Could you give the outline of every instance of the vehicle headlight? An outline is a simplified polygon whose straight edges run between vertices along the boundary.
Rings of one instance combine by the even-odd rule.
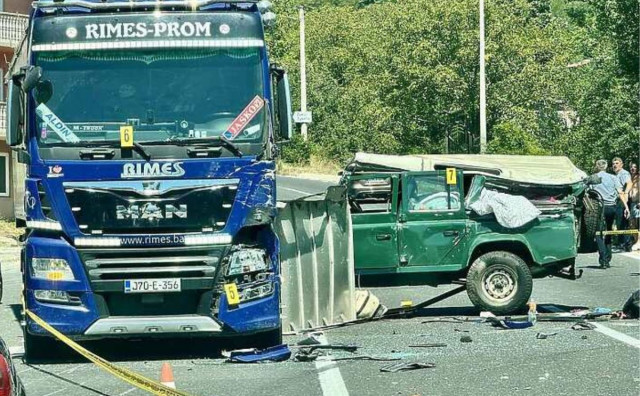
[[[69,280],[75,280],[74,276],[66,260],[57,258],[32,258],[31,263],[33,277],[52,281]]]
[[[274,289],[273,290],[273,285],[270,281],[269,283],[264,283],[264,284],[251,287],[247,287],[240,292],[240,301],[243,302],[251,300],[265,297],[272,294]]]
[[[257,249],[244,249],[233,252],[229,257],[229,264],[227,272],[227,276],[239,275],[254,272],[267,270],[268,268],[266,253],[263,249]]]

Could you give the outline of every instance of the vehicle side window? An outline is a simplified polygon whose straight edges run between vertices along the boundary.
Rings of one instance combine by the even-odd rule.
[[[388,213],[391,211],[392,193],[392,182],[390,177],[386,178],[364,179],[352,181],[349,187],[349,198],[352,214],[363,213]]]
[[[456,186],[451,186],[451,192],[447,187],[445,173],[440,174],[435,174],[419,176],[411,176],[407,178],[408,206],[409,211],[452,211],[460,209],[460,197],[458,192]]]

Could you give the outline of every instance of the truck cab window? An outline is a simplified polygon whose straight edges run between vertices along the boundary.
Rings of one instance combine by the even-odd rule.
[[[444,173],[416,176],[409,176],[406,181],[407,183],[407,194],[409,211],[441,211],[458,210],[460,207],[460,196],[455,186],[448,188],[446,183],[446,179]]]

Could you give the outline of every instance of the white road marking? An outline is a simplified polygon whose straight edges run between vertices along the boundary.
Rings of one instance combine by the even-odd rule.
[[[632,258],[633,259],[640,260],[640,252],[627,252],[623,253],[619,253],[622,255],[626,257]]]
[[[589,322],[597,328],[595,330],[603,334],[637,348],[640,349],[640,340],[605,326],[599,323],[595,322]]]
[[[336,362],[331,359],[332,358],[328,356],[323,359],[323,357],[318,358],[315,363],[316,369],[318,372],[319,380],[322,390],[324,396],[348,396],[349,394],[339,369]],[[327,338],[323,335],[318,338],[322,344],[328,344]]]
[[[124,392],[119,394],[119,396],[122,396],[128,394],[137,389],[139,389],[135,387],[133,388],[132,388]]]
[[[303,191],[291,188],[285,187],[280,187],[280,189],[287,190],[302,194],[306,195],[310,195],[314,193],[312,193]]]

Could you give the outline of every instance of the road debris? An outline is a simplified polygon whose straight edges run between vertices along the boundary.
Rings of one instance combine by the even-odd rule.
[[[287,345],[284,344],[260,350],[253,348],[236,350],[225,353],[223,351],[223,356],[227,356],[228,358],[226,362],[233,363],[253,363],[270,361],[275,362],[285,361],[289,359],[291,355],[291,352]]]
[[[470,343],[472,342],[472,338],[469,336],[465,335],[460,338],[460,342],[466,343]]]
[[[408,371],[422,369],[433,368],[437,366],[433,363],[411,362],[404,363],[396,363],[381,367],[380,370],[382,372],[388,372],[393,373],[401,371]]]
[[[536,338],[539,339],[546,339],[549,337],[557,335],[557,333],[556,332],[548,333],[539,332],[536,334]]]
[[[423,344],[409,345],[409,347],[420,348],[430,348],[447,347],[447,344],[443,343],[426,343],[428,344]]]
[[[595,325],[592,324],[587,322],[581,321],[583,322],[577,322],[571,326],[571,329],[580,331],[587,330],[593,330],[596,328]]]
[[[523,321],[516,321],[508,319],[501,319],[494,317],[488,317],[487,322],[491,323],[495,327],[499,327],[505,329],[523,329],[531,327],[535,324],[527,320]]]

